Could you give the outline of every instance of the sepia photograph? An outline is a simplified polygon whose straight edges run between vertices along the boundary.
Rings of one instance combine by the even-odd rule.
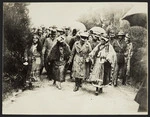
[[[3,2],[2,47],[2,57],[3,61],[2,66],[2,114],[5,115],[148,115],[148,2]]]

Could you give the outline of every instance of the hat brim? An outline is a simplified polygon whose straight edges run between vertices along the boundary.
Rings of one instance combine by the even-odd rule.
[[[81,38],[85,39],[89,38],[86,36],[80,36]]]
[[[109,39],[104,37],[102,37],[101,40],[103,40],[107,42]]]
[[[118,36],[126,36],[124,35],[119,35],[121,34],[117,35]]]
[[[126,36],[124,37],[130,39],[130,37]]]

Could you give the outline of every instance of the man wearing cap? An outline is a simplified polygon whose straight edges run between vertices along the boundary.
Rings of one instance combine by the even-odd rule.
[[[63,28],[57,28],[57,37],[58,37],[64,34],[64,32]]]
[[[69,44],[71,51],[74,44],[77,40],[77,29],[73,29],[72,34],[72,35],[71,39],[69,43]]]
[[[45,37],[43,35],[42,29],[38,29],[38,31],[37,32],[40,39],[40,40],[42,47],[43,47],[45,39]]]
[[[128,81],[130,76],[130,61],[133,54],[133,47],[132,43],[130,39],[130,35],[127,33],[125,36],[125,41],[127,45],[127,46],[124,56],[125,54],[125,65],[126,75],[125,73],[126,77],[124,82],[126,83],[126,79],[128,83]]]
[[[116,40],[114,41],[112,45],[113,45],[115,51],[117,56],[117,61],[115,66],[112,80],[113,80],[112,82],[114,86],[118,86],[117,85],[118,76],[121,80],[122,78],[122,83],[124,86],[125,82],[125,73],[124,75],[125,71],[125,59],[124,54],[126,50],[127,45],[124,39],[125,35],[123,31],[120,31],[117,36]]]
[[[69,45],[71,38],[70,33],[69,35],[70,31],[70,28],[69,27],[65,27],[65,34],[63,35],[65,39],[65,42]]]
[[[51,32],[51,36],[45,40],[42,51],[42,56],[43,64],[47,72],[48,77],[51,81],[52,78],[50,78],[51,74],[51,68],[48,64],[48,60],[47,62],[49,54],[51,49],[53,45],[56,41],[56,31],[54,28]]]
[[[73,59],[72,75],[74,79],[75,77],[75,86],[74,91],[78,91],[80,86],[81,86],[82,80],[87,78],[89,75],[89,68],[87,67],[89,62],[89,56],[88,56],[92,49],[90,44],[87,40],[88,36],[88,33],[86,32],[82,32],[84,33],[80,33],[80,40],[75,42],[73,46],[72,53],[72,54],[68,62],[69,62],[70,64]]]
[[[109,41],[111,45],[114,41],[116,37],[115,32],[115,30],[113,29],[111,29],[108,31]]]

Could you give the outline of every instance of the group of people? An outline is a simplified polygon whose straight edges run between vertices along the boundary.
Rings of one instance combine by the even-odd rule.
[[[75,86],[73,91],[78,91],[84,81],[95,84],[96,88],[95,94],[98,95],[102,88],[98,86],[108,85],[106,84],[114,85],[116,88],[118,79],[122,79],[122,85],[126,85],[127,81],[129,80],[130,72],[130,62],[133,52],[133,48],[132,43],[130,39],[130,35],[128,33],[126,34],[121,30],[116,34],[113,27],[106,33],[101,33],[93,30],[83,31],[75,29],[71,29],[70,27],[66,27],[60,28],[53,26],[54,27],[46,28],[44,27],[36,29],[37,28],[32,28],[31,32],[32,34],[32,38],[25,50],[24,57],[24,61],[25,59],[24,65],[28,65],[28,70],[26,80],[28,82],[40,81],[41,79],[40,77],[43,71],[43,68],[45,68],[47,74],[47,78],[54,81],[53,83],[58,89],[62,89],[61,83],[65,81],[65,77],[69,69],[70,71],[70,78],[75,80]]]

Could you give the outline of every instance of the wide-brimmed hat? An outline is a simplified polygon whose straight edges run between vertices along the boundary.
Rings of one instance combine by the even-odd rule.
[[[120,36],[125,36],[125,33],[122,31],[120,31],[120,33],[119,31],[117,35]]]
[[[57,28],[57,32],[64,32],[64,29],[62,28]]]
[[[101,39],[107,42],[108,41],[110,40],[106,37],[108,36],[101,36]]]
[[[82,32],[81,31],[80,36],[82,39],[87,39],[89,35],[89,33],[87,32]]]

